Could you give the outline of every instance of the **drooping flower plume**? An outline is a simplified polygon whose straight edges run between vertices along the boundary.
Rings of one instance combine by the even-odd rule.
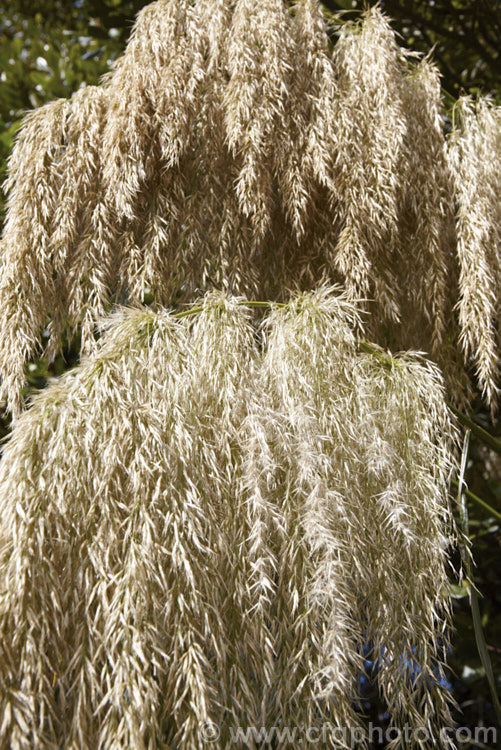
[[[81,89],[71,99],[51,103],[28,115],[9,163],[7,220],[1,244],[0,317],[0,388],[12,411],[19,412],[25,362],[43,348],[52,357],[66,334],[81,329],[83,353],[95,347],[95,324],[115,304],[142,302],[146,290],[154,294],[156,306],[171,305],[213,288],[277,301],[287,288],[312,289],[323,280],[342,284],[354,299],[364,299],[369,314],[366,329],[371,339],[395,350],[417,347],[431,355],[442,368],[449,383],[464,386],[464,370],[476,366],[478,382],[488,402],[495,404],[499,355],[497,340],[500,141],[499,110],[487,103],[469,104],[447,147],[441,115],[439,75],[432,63],[400,49],[386,17],[375,7],[330,35],[317,0],[300,0],[292,5],[281,0],[158,0],[141,11],[124,54],[100,86]],[[456,354],[462,348],[465,359],[461,365]]]
[[[454,193],[457,204],[457,251],[459,263],[459,284],[460,298],[458,302],[461,343],[466,355],[474,359],[476,374],[489,402],[496,406],[497,400],[499,367],[498,346],[500,321],[499,304],[501,297],[501,109],[485,99],[476,104],[466,98],[459,100],[455,113],[458,121],[449,143],[448,153],[454,179]]]
[[[201,728],[213,721],[221,733],[214,747],[226,748],[237,727],[332,727],[331,747],[343,746],[335,730],[364,723],[355,708],[367,650],[379,665],[376,680],[395,726],[426,727],[436,743],[440,726],[449,726],[448,695],[440,680],[449,616],[447,565],[453,526],[447,495],[454,439],[438,370],[416,355],[395,356],[361,351],[353,332],[360,324],[355,306],[338,290],[323,288],[275,307],[256,328],[255,311],[240,299],[212,293],[181,317],[163,311],[123,310],[108,322],[95,352],[42,393],[17,422],[0,465],[0,745],[9,747],[202,748]]]

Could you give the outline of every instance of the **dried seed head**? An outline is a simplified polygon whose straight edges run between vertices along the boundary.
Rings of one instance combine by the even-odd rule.
[[[453,526],[448,501],[451,447],[455,440],[438,370],[415,355],[364,354],[356,345],[357,310],[340,290],[323,288],[273,310],[262,324],[259,346],[251,311],[241,300],[211,293],[199,301],[199,312],[176,318],[165,312],[125,309],[107,320],[97,351],[43,392],[16,424],[0,465],[0,734],[1,746],[36,747],[200,747],[203,722],[214,721],[222,732],[214,747],[226,748],[232,728],[254,726],[338,728],[362,723],[354,708],[366,648],[379,663],[378,685],[395,725],[427,726],[434,737],[448,721],[448,696],[439,679],[449,616],[446,569]]]
[[[501,177],[499,166],[501,155],[501,109],[487,100],[480,100],[476,104],[468,98],[459,99],[456,109],[456,125],[449,142],[448,155],[454,182],[454,197],[457,205],[456,222],[460,297],[457,305],[461,330],[460,341],[466,356],[474,358],[477,377],[487,402],[495,406],[497,402],[499,365],[498,347],[499,305],[501,290]]]
[[[55,354],[64,334],[82,325],[82,351],[92,350],[96,321],[116,303],[137,304],[150,289],[158,306],[193,300],[200,291],[215,289],[276,300],[283,299],[287,288],[313,289],[323,281],[342,284],[353,297],[366,299],[369,338],[395,349],[418,346],[432,355],[463,395],[464,369],[454,352],[461,343],[467,367],[472,356],[486,400],[494,406],[498,378],[499,200],[499,111],[488,103],[461,105],[465,113],[451,137],[446,160],[438,75],[430,63],[400,49],[388,21],[377,6],[363,13],[358,23],[341,24],[333,51],[323,16],[315,0],[251,2],[247,0],[158,0],[141,11],[124,55],[103,83],[28,115],[10,159],[8,217],[2,241],[3,276],[0,286],[0,394],[19,412],[24,363],[39,349],[41,329],[51,320],[48,355]]]

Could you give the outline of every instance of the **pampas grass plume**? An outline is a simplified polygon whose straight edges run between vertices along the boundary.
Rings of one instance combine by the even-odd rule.
[[[355,340],[358,311],[340,290],[325,288],[298,296],[263,319],[259,346],[252,310],[242,300],[212,293],[201,299],[197,312],[179,317],[161,311],[123,310],[107,322],[97,351],[43,392],[17,423],[0,465],[0,659],[1,745],[11,747],[200,748],[202,725],[211,720],[221,729],[217,747],[226,747],[236,726],[320,727],[328,720],[334,729],[362,723],[355,709],[365,646],[380,664],[376,680],[395,725],[425,726],[435,733],[449,722],[449,697],[439,680],[449,621],[446,572],[453,525],[448,503],[451,447],[455,440],[437,369],[415,355],[377,357],[360,351]]]
[[[1,242],[0,323],[0,394],[15,415],[20,413],[25,362],[41,351],[41,331],[50,320],[50,336],[45,353],[54,357],[64,337],[81,328],[83,354],[95,346],[96,322],[116,304],[139,304],[148,289],[158,307],[193,300],[197,294],[212,289],[279,301],[287,288],[313,289],[323,281],[342,284],[354,299],[366,299],[367,334],[375,342],[396,350],[419,347],[439,364],[459,398],[468,398],[464,374],[473,359],[485,400],[495,408],[498,376],[497,310],[499,299],[499,111],[492,103],[465,101],[458,106],[455,129],[447,140],[441,118],[439,75],[432,63],[400,48],[388,20],[377,5],[363,13],[357,22],[338,21],[336,44],[330,42],[327,23],[316,0],[254,2],[250,0],[157,0],[140,12],[124,53],[101,85],[76,92],[71,99],[54,102],[26,116],[9,163],[7,221]],[[455,353],[459,346],[465,355],[461,366]]]

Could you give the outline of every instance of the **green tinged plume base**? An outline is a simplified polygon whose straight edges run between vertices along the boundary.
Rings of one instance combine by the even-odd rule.
[[[201,749],[203,728],[209,720],[221,729],[213,748],[229,748],[236,727],[330,727],[329,747],[344,747],[335,729],[364,724],[355,708],[367,644],[379,666],[376,681],[395,726],[426,727],[436,748],[441,726],[450,726],[449,696],[440,683],[449,620],[448,551],[454,532],[447,493],[455,438],[437,369],[415,354],[383,359],[360,351],[353,332],[361,326],[355,307],[339,290],[324,288],[272,308],[257,329],[252,309],[241,300],[211,293],[201,301],[199,313],[177,317],[165,311],[123,310],[108,321],[96,352],[44,391],[17,422],[0,465],[0,746],[14,748]]]

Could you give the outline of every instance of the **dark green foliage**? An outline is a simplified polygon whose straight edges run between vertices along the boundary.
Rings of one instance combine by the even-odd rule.
[[[497,693],[501,694],[501,538],[500,521],[492,516],[479,505],[469,499],[468,506],[471,548],[475,564],[473,572],[474,580],[479,592],[479,602],[483,629],[494,674],[497,680]],[[496,726],[496,719],[489,688],[476,643],[470,606],[466,592],[456,588],[456,598],[454,604],[454,623],[456,630],[453,640],[453,649],[449,663],[455,674],[452,679],[455,697],[463,713],[457,717],[460,724],[470,726],[482,724]],[[465,479],[470,490],[483,499],[499,512],[501,508],[501,456],[472,436],[469,454],[469,460]],[[494,424],[479,404],[474,420],[499,439],[501,435],[501,425],[498,417]]]

